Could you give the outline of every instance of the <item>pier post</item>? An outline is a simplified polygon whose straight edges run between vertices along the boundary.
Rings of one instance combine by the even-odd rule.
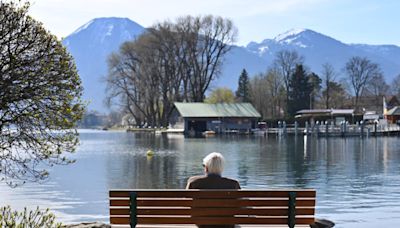
[[[305,123],[306,133],[307,136],[309,133],[309,125],[307,120]]]
[[[342,121],[341,124],[341,130],[340,128],[341,132],[341,136],[344,137],[346,136],[346,121]]]
[[[287,133],[287,126],[285,121],[283,121],[283,134],[286,135]]]
[[[360,122],[361,128],[360,126],[361,130],[361,134],[360,137],[363,138],[364,138],[364,121],[361,120]]]
[[[325,136],[328,137],[329,133],[329,128],[328,121],[325,121]]]
[[[277,135],[280,136],[281,130],[281,121],[278,121],[278,124]]]

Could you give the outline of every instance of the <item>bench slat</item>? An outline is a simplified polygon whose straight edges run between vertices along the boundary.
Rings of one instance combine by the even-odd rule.
[[[213,225],[236,224],[287,224],[287,218],[283,217],[282,218],[254,217],[243,217],[239,218],[225,217],[179,217],[137,217],[138,224],[186,224]],[[129,217],[119,217],[111,216],[110,219],[111,224],[129,224]],[[296,224],[312,224],[314,220],[313,216],[309,218],[296,218]]]
[[[138,209],[136,214],[143,215],[181,215],[204,216],[215,215],[217,214],[222,216],[227,215],[254,215],[277,216],[288,216],[288,210],[281,208],[258,208],[254,207],[252,208],[217,208],[219,209],[209,208],[194,209],[188,208],[170,208],[166,209],[164,208],[160,209],[156,208],[144,209]],[[110,215],[129,215],[130,213],[129,208],[110,208]],[[315,208],[297,208],[296,211],[296,215],[315,215]]]
[[[263,206],[268,207],[275,206],[279,206],[283,207],[288,206],[289,200],[259,200],[237,199],[213,199],[215,200],[207,199],[195,199],[195,200],[184,198],[186,199],[175,199],[171,200],[161,199],[145,199],[137,200],[137,207],[147,207],[151,206],[156,207],[166,207],[170,206],[181,207],[240,207]],[[296,199],[296,206],[299,207],[311,206],[315,206],[315,200],[311,199],[304,200]],[[129,198],[125,199],[120,199],[116,200],[112,199],[110,201],[110,206],[129,206]]]
[[[142,215],[191,215],[191,208],[162,208],[160,209],[156,208],[152,208],[150,209],[137,209],[137,214]],[[123,209],[119,208],[111,208],[110,211],[110,215],[130,215],[130,211],[128,207]]]
[[[206,207],[204,208],[211,207],[241,207],[262,206],[266,207],[275,206],[279,206],[283,207],[288,206],[289,202],[288,200],[259,200],[237,199],[213,199],[215,200],[207,199],[196,199],[198,200],[193,200],[192,208],[193,207]],[[315,200],[296,200],[296,205],[299,206],[314,206],[315,202]]]
[[[308,189],[302,190],[297,190],[292,189],[284,190],[270,190],[266,191],[258,190],[183,190],[169,190],[168,191],[162,190],[110,190],[109,197],[129,197],[129,192],[134,191],[138,193],[137,197],[183,197],[210,198],[229,198],[252,197],[288,197],[288,192],[291,191],[296,192],[296,198],[306,197],[315,198],[316,194],[315,190]],[[209,193],[212,192],[212,194]]]
[[[192,199],[184,198],[182,199],[173,199],[169,200],[163,199],[153,199],[141,200],[137,200],[137,206],[156,206],[167,207],[171,206],[180,207],[191,207],[193,203],[192,204]],[[110,206],[129,206],[130,204],[129,198],[125,198],[127,199],[116,199],[118,200],[111,199],[110,202]]]
[[[265,208],[260,209],[254,208],[236,208],[216,209],[203,208],[199,209],[192,209],[192,216],[210,216],[214,215],[227,216],[239,215],[262,216],[288,216],[288,210],[286,209],[274,208],[263,209]],[[313,216],[314,214],[314,209],[312,208],[310,209],[297,209],[296,211],[296,215],[300,216],[301,215],[308,215]]]

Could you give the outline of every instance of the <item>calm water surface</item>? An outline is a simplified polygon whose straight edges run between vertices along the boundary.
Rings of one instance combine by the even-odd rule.
[[[243,189],[297,188],[315,188],[317,192],[317,217],[327,218],[336,222],[338,227],[393,227],[400,224],[400,137],[364,138],[329,138],[291,137],[285,138],[271,137],[240,137],[234,136],[197,139],[189,139],[178,136],[165,137],[148,134],[139,134],[120,132],[80,131],[81,145],[72,157],[78,159],[75,164],[51,168],[51,178],[43,184],[30,183],[15,189],[0,184],[0,205],[8,204],[17,209],[40,206],[44,208],[49,207],[62,222],[99,221],[108,222],[108,190],[112,188],[184,188],[188,176],[202,174],[202,158],[210,152],[217,151],[222,153],[226,159],[225,176],[238,179]],[[155,155],[149,159],[145,154],[148,149],[155,150]]]

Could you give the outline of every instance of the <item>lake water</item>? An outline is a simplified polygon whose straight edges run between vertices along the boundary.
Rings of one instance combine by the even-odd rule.
[[[108,222],[108,190],[114,188],[185,188],[187,177],[202,173],[202,158],[210,152],[219,151],[226,157],[226,168],[222,175],[239,180],[243,189],[306,188],[315,188],[317,192],[317,217],[333,220],[340,227],[394,227],[400,224],[400,137],[358,138],[330,138],[294,137],[281,138],[273,136],[265,137],[243,137],[234,136],[203,138],[184,138],[178,135],[162,136],[121,132],[91,131],[81,131],[81,143],[76,154],[70,157],[76,158],[77,162],[71,165],[54,167],[50,171],[50,179],[42,184],[30,183],[14,189],[0,183],[0,205],[10,205],[15,209],[20,209],[26,206],[33,207],[49,208],[57,215],[58,219],[66,223],[85,221],[99,221]],[[155,155],[149,159],[145,152],[150,149],[155,150]]]

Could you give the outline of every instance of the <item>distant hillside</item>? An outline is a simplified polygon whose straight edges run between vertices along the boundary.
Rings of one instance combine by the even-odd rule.
[[[78,70],[83,82],[84,92],[83,98],[90,102],[89,109],[102,112],[106,112],[107,110],[103,103],[105,96],[105,84],[102,79],[107,74],[107,56],[114,51],[116,51],[123,42],[133,39],[144,31],[144,28],[138,24],[126,18],[98,18],[92,20],[79,28],[74,32],[63,40],[63,43],[75,59]]]
[[[315,73],[320,74],[322,65],[327,62],[331,63],[339,73],[343,73],[344,65],[351,56],[364,56],[380,65],[388,83],[400,72],[400,47],[393,45],[381,45],[347,44],[341,42],[330,37],[308,29],[293,29],[277,36],[273,39],[266,39],[259,43],[251,42],[245,47],[233,46],[231,52],[227,54],[221,76],[212,84],[211,88],[222,86],[236,90],[239,75],[244,67],[251,76],[266,70],[273,61],[277,52],[286,49],[295,50],[305,57],[305,64]],[[106,58],[111,52],[116,51],[123,42],[133,39],[145,30],[142,26],[126,18],[97,18],[82,26],[63,40],[64,44],[75,58],[79,72],[82,78],[84,89],[84,99],[91,101],[89,109],[107,113],[107,108],[103,104],[105,96],[105,83],[101,81],[107,72]]]
[[[236,90],[238,83],[238,79],[240,74],[245,67],[250,76],[252,76],[256,74],[261,73],[266,71],[268,67],[268,61],[255,54],[248,50],[244,47],[237,46],[233,46],[231,50],[227,55],[224,63],[221,76],[212,84],[211,89],[217,87],[227,87]]]

